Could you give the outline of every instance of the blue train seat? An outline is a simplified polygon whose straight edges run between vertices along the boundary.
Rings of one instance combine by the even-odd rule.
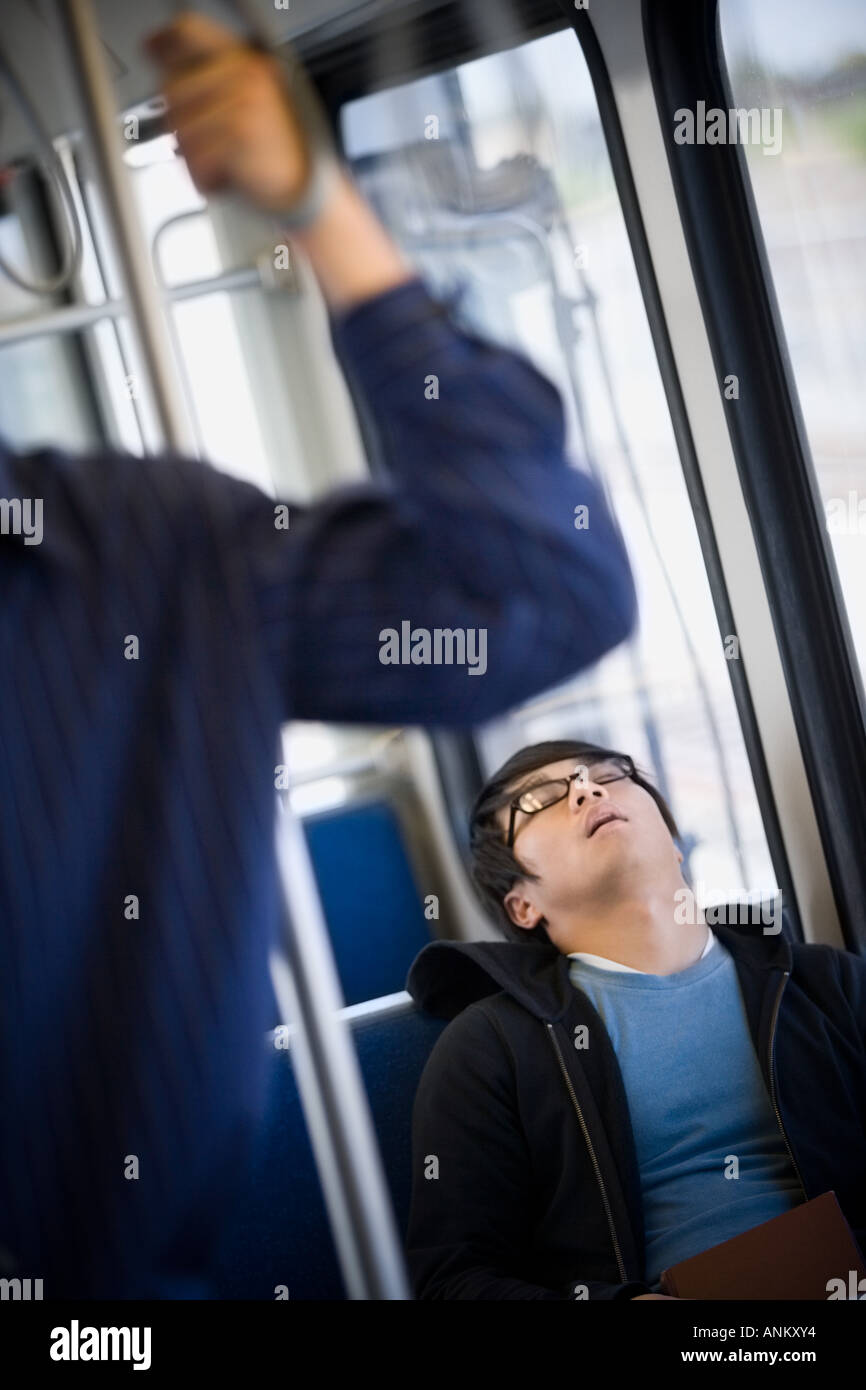
[[[314,815],[304,820],[304,828],[330,934],[346,1005],[377,999],[402,990],[413,959],[432,937],[406,851],[398,819],[391,806],[380,800]]]
[[[286,1285],[290,1300],[345,1301],[345,1293],[291,1061],[291,1048],[273,1051],[266,1118],[257,1143],[249,1177],[239,1197],[232,1224],[222,1244],[217,1281],[219,1298],[274,1300],[276,1286]],[[411,1194],[411,1116],[416,1089],[429,1054],[447,1021],[422,1012],[404,991],[390,999],[374,1000],[366,1011],[348,1013],[401,1238],[406,1232]]]

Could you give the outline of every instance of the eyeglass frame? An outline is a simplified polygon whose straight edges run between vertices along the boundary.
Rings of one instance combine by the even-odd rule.
[[[525,788],[510,804],[510,814],[508,835],[506,843],[508,850],[513,848],[516,812],[520,810],[523,814],[529,816],[534,815],[555,805],[569,796],[572,782],[579,778],[590,765],[582,763],[575,772],[562,778],[551,777],[545,781],[551,783],[561,782],[566,784],[566,789],[561,796],[543,806],[527,811],[518,804],[524,795],[533,788]],[[600,760],[600,763],[617,761],[621,764],[627,764],[627,769],[616,776],[607,778],[601,785],[627,779],[636,780],[636,769],[633,759],[627,754],[619,754]]]

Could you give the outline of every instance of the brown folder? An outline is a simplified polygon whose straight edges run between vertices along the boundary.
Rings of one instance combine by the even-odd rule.
[[[827,1300],[832,1296],[845,1299],[866,1297],[866,1281],[861,1288],[858,1283],[866,1274],[864,1259],[833,1191],[829,1191],[661,1272],[661,1292],[683,1299],[728,1300]],[[843,1285],[830,1284],[830,1280],[843,1281]]]

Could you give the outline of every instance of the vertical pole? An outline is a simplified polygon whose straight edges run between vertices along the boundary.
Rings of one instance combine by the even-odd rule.
[[[285,936],[291,983],[287,997],[291,1019],[302,1023],[292,1054],[309,1132],[347,1290],[351,1298],[402,1299],[410,1298],[401,1248],[358,1062],[349,1033],[338,1012],[344,1003],[329,936],[303,830],[287,803],[277,826],[277,851],[283,885],[292,885],[286,916]]]
[[[95,162],[120,266],[133,327],[136,331],[164,442],[177,452],[195,454],[195,443],[174,374],[171,346],[146,245],[135,211],[134,201],[118,137],[114,94],[105,64],[92,0],[58,0],[58,14],[77,89],[85,130]]]
[[[286,947],[290,974],[286,988],[291,1019],[299,1023],[299,1039],[293,1051],[304,1112],[347,1289],[350,1298],[402,1300],[410,1297],[392,1208],[357,1059],[346,1026],[338,1014],[343,1004],[333,953],[303,832],[288,804],[278,819],[276,847],[284,894]],[[171,348],[160,301],[118,143],[114,95],[104,64],[92,0],[57,0],[61,24],[78,89],[88,137],[93,150],[127,292],[130,315],[139,339],[165,443],[179,452],[194,453],[192,436],[172,370]]]

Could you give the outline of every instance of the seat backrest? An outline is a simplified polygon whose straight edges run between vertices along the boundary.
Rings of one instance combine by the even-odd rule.
[[[250,1173],[236,1203],[235,1216],[221,1248],[217,1281],[219,1298],[274,1300],[277,1286],[286,1285],[290,1299],[340,1301],[346,1297],[294,1074],[290,1048],[273,1051],[266,1118],[257,1140]],[[373,1002],[362,1011],[347,1010],[401,1238],[406,1234],[411,1193],[411,1116],[416,1089],[428,1057],[447,1021],[422,1012],[406,993]]]
[[[401,991],[414,958],[432,938],[406,850],[397,814],[388,802],[377,800],[359,804],[355,803],[304,819],[303,823],[346,1005],[373,1000]]]

